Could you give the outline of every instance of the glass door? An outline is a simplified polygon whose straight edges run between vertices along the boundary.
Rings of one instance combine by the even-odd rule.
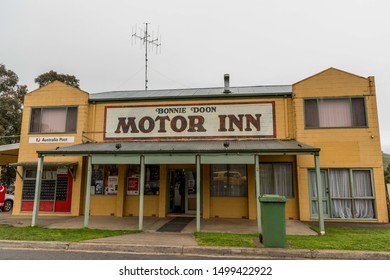
[[[317,218],[318,216],[318,198],[317,193],[316,174],[314,170],[310,170],[309,173],[309,184],[311,200],[311,217]],[[327,172],[326,170],[321,170],[322,195],[323,205],[323,217],[325,218],[329,218],[330,216],[329,193],[329,188]]]
[[[168,174],[167,211],[167,213],[176,213],[191,214],[196,213],[196,173],[195,169],[169,169]]]
[[[197,192],[196,183],[196,171],[191,169],[186,169],[185,172],[186,183],[185,188],[186,188],[185,193],[186,197],[185,198],[185,213],[196,213],[196,196]]]

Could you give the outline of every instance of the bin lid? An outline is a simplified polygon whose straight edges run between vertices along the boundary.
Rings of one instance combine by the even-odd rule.
[[[285,196],[276,195],[270,194],[266,194],[259,197],[259,199],[260,202],[281,202],[285,203],[287,199],[286,198]]]

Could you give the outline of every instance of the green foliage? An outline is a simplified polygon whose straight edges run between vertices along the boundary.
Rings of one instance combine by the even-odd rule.
[[[110,230],[90,229],[86,228],[78,229],[50,229],[38,227],[16,227],[5,225],[0,225],[0,240],[19,240],[42,241],[49,241],[72,242],[77,242],[85,240],[115,236],[129,234],[139,233],[139,231],[117,230]]]
[[[19,80],[17,75],[13,71],[6,69],[5,65],[0,64],[0,145],[16,143],[20,140],[15,136],[20,134],[22,112],[24,95],[27,93],[27,87],[24,85],[18,85]]]
[[[79,88],[79,81],[75,76],[66,74],[60,74],[52,70],[50,71],[42,74],[38,76],[35,80],[36,84],[37,82],[40,88],[50,83],[55,81],[59,81],[76,88]]]
[[[6,69],[5,64],[0,64],[0,145],[18,143],[20,134],[22,113],[24,96],[27,92],[27,87],[24,85],[18,85],[19,78],[13,71]],[[3,167],[1,174],[0,181],[4,183],[9,187],[15,179],[15,170],[12,168]]]

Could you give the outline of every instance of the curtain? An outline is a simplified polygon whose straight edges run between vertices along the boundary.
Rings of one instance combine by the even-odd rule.
[[[317,188],[316,177],[316,173],[314,170],[310,170],[312,171],[309,171],[309,185],[311,197],[311,202],[312,200],[311,207],[312,215],[314,216],[318,215],[318,203]],[[327,215],[329,214],[328,203],[328,196],[326,190],[327,186],[326,173],[323,169],[320,173],[321,175],[322,192],[323,202],[323,213]]]
[[[40,132],[39,127],[40,122],[41,108],[36,108],[32,109],[30,125],[30,132],[34,133],[35,132]]]
[[[272,164],[260,164],[260,180],[261,194],[275,194],[282,195],[288,197],[293,197],[293,186],[292,177],[293,179],[292,170],[292,165],[289,163],[276,163]]]
[[[260,164],[260,182],[261,194],[275,194],[273,186],[273,171],[272,164]]]
[[[319,109],[320,123],[320,127],[351,127],[352,125],[350,103],[350,99],[327,99],[318,101]]]
[[[287,197],[293,197],[293,193],[292,174],[292,168],[291,164],[287,163],[277,163],[279,164],[274,164],[274,179],[275,193]]]
[[[66,116],[66,108],[46,108],[42,110],[41,129],[42,134],[43,133],[48,132],[65,132]]]
[[[76,132],[77,124],[77,107],[68,107],[67,112],[66,128],[66,132]]]
[[[354,170],[352,174],[353,178],[353,184],[354,196],[359,197],[373,197],[371,179],[371,175],[369,170]],[[355,218],[374,218],[375,215],[373,201],[372,199],[355,199],[354,204]]]
[[[331,199],[332,207],[332,218],[343,218],[345,219],[352,218],[352,205],[350,188],[350,184],[349,173],[348,169],[330,169],[329,172],[329,187],[330,193],[332,200]]]

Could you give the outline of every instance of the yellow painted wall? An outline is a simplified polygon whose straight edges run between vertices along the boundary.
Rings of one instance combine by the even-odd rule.
[[[374,177],[378,219],[379,222],[385,222],[389,220],[386,212],[385,190],[383,174],[383,168],[376,100],[375,85],[373,77],[365,78],[332,68],[327,70],[306,79],[293,85],[293,113],[295,117],[295,134],[297,140],[321,149],[320,156],[320,164],[321,168],[372,168]],[[350,96],[363,96],[365,97],[368,128],[346,128],[324,129],[305,129],[304,124],[304,99],[309,98],[332,97],[347,97]],[[314,160],[312,156],[297,156],[298,173],[300,216],[301,220],[310,220],[309,195],[307,172],[307,168],[314,168]]]
[[[89,106],[88,103],[88,93],[56,81],[48,85],[27,94],[24,99],[24,106],[22,120],[20,143],[18,162],[37,162],[38,159],[36,151],[43,150],[54,149],[58,147],[82,143],[82,131],[87,130],[87,122]],[[29,134],[31,107],[44,107],[73,106],[78,106],[78,114],[77,133],[36,134]],[[80,187],[82,180],[82,157],[45,157],[44,162],[79,162],[75,173],[76,177],[73,183],[72,198],[71,213],[56,213],[56,215],[72,215],[76,216],[80,214],[80,207],[81,191]],[[71,143],[33,144],[29,144],[29,137],[39,137],[61,136],[75,136],[75,142]],[[22,185],[22,180],[17,175],[15,187],[15,202],[13,210],[13,214],[22,214],[21,209]],[[23,174],[23,167],[18,167],[19,174]],[[31,212],[26,213],[31,215]]]

